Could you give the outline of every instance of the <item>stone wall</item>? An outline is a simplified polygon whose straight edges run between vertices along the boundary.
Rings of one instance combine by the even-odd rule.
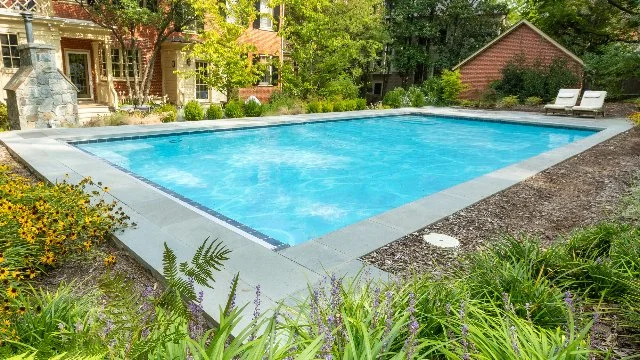
[[[77,89],[63,74],[56,65],[56,49],[53,45],[33,44],[19,45],[21,66],[5,87],[7,94],[7,104],[11,126],[14,130],[34,128],[60,127],[64,124],[78,125]]]

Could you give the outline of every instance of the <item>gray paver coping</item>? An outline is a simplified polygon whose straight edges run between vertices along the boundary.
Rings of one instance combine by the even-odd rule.
[[[253,301],[256,285],[261,285],[263,308],[305,293],[308,284],[317,282],[330,273],[351,276],[361,270],[379,279],[388,279],[390,275],[372,266],[361,263],[358,258],[409,233],[416,231],[499,191],[503,190],[541,171],[631,128],[631,123],[623,119],[589,119],[565,117],[551,117],[530,113],[485,111],[427,107],[418,109],[372,110],[342,113],[318,114],[175,123],[141,126],[39,129],[0,133],[0,141],[6,145],[11,153],[41,177],[51,182],[64,180],[77,181],[88,176],[111,187],[106,200],[116,199],[138,226],[114,235],[117,240],[157,276],[161,275],[163,242],[174,249],[180,261],[189,260],[204,238],[220,239],[233,251],[222,272],[218,273],[214,289],[205,289],[204,311],[215,320],[219,306],[225,302],[232,276],[240,272],[237,302],[241,305]],[[595,129],[599,132],[575,142],[501,169],[359,222],[299,245],[276,251],[263,241],[155,188],[140,180],[72,146],[68,142],[108,138],[249,127],[336,120],[340,119],[405,114],[437,115],[553,126]]]

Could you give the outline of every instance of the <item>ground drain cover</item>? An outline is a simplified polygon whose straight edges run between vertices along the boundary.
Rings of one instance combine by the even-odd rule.
[[[461,243],[455,238],[447,235],[436,233],[430,233],[423,236],[424,241],[434,246],[445,248],[450,248],[450,249],[458,247]]]

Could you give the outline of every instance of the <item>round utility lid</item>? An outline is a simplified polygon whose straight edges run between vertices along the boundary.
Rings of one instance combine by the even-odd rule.
[[[424,241],[434,246],[445,248],[457,248],[460,244],[459,240],[451,236],[443,234],[435,233],[430,233],[423,236]]]

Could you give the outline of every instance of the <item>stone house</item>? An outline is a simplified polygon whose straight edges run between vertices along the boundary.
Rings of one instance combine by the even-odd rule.
[[[78,98],[83,104],[117,107],[126,95],[125,68],[123,59],[124,53],[108,30],[101,27],[89,20],[79,4],[72,0],[0,0],[0,44],[2,51],[2,62],[0,66],[0,88],[4,87],[19,67],[20,61],[17,49],[20,44],[26,43],[24,24],[19,8],[29,8],[33,13],[34,42],[54,46],[56,50],[56,61],[59,68],[78,89]],[[184,78],[175,74],[176,70],[194,69],[202,63],[188,59],[181,51],[186,44],[180,33],[163,44],[156,62],[150,92],[152,96],[165,97],[171,102],[180,105],[193,99],[203,102],[217,102],[225,100],[223,95],[198,82],[196,78]],[[264,16],[257,19],[244,35],[244,39],[253,43],[258,50],[252,57],[265,62],[282,59],[282,42],[272,18],[278,18],[284,10],[283,6],[272,9],[268,7],[268,0],[262,0],[257,4],[261,13],[275,12],[273,17]],[[260,82],[251,88],[241,89],[240,93],[244,98],[253,95],[265,101],[278,86],[275,69],[270,68]],[[144,61],[150,54],[150,49],[141,48],[140,60]],[[2,94],[0,101],[6,102],[6,94]]]
[[[502,78],[502,71],[506,64],[517,56],[524,56],[526,63],[540,62],[541,64],[548,65],[555,59],[559,58],[565,60],[568,68],[574,72],[581,80],[583,76],[584,63],[580,58],[555,41],[528,21],[522,20],[461,62],[452,69],[460,71],[462,82],[468,86],[467,90],[461,94],[461,98],[468,99],[477,99],[487,92],[491,83]]]

